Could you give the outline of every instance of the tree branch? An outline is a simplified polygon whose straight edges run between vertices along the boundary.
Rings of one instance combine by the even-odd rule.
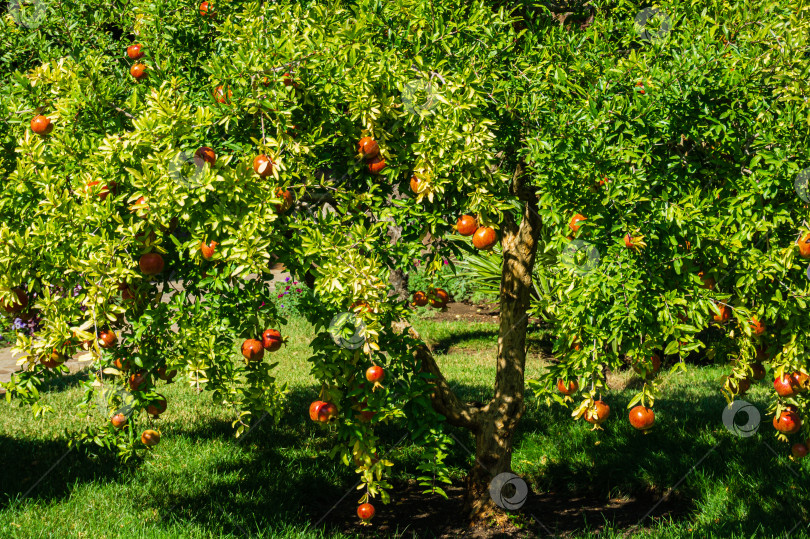
[[[433,378],[434,389],[431,398],[434,409],[446,417],[449,424],[474,431],[478,428],[477,418],[478,409],[471,404],[462,402],[457,396],[443,375],[434,358],[432,352],[426,344],[421,342],[413,350],[413,355],[419,362],[421,366],[421,372],[431,374]],[[422,341],[421,337],[416,330],[405,321],[393,323],[394,331],[401,334],[407,332],[414,339]]]

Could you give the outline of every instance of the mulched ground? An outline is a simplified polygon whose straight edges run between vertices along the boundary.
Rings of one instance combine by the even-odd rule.
[[[394,484],[391,503],[387,505],[377,504],[377,513],[373,520],[373,526],[363,526],[355,516],[357,496],[351,495],[331,511],[324,522],[329,528],[360,537],[425,537],[448,538],[463,537],[475,539],[549,537],[572,537],[588,526],[594,531],[603,529],[607,522],[615,528],[641,531],[658,518],[675,518],[687,515],[691,507],[685,502],[672,496],[655,507],[660,499],[654,495],[609,500],[596,495],[574,495],[566,493],[530,493],[526,503],[519,511],[511,513],[503,524],[489,528],[468,526],[463,516],[463,489],[456,484],[446,489],[449,498],[424,495],[416,482]],[[648,514],[654,506],[655,510]]]
[[[436,311],[436,315],[430,320],[441,321],[464,322],[480,322],[499,323],[499,312],[497,303],[476,305],[471,303],[461,302],[454,302],[448,304],[446,308],[440,311]]]

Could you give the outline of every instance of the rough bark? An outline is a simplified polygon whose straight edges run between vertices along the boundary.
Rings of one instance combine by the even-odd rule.
[[[512,184],[512,192],[524,202],[522,219],[519,225],[509,218],[503,224],[501,241],[503,256],[500,302],[500,322],[494,398],[479,410],[475,417],[476,460],[467,478],[467,508],[473,520],[486,519],[498,510],[489,494],[489,482],[498,474],[511,471],[513,437],[524,410],[526,343],[528,316],[532,287],[532,275],[542,223],[538,213],[536,195],[528,190],[524,184],[523,171],[519,166]]]
[[[421,363],[423,371],[433,375],[435,388],[432,398],[434,409],[446,417],[449,424],[470,430],[474,434],[476,444],[475,461],[466,481],[465,509],[473,522],[488,520],[500,511],[489,495],[489,484],[496,475],[510,471],[514,434],[524,410],[526,335],[528,324],[528,311],[532,288],[532,274],[542,222],[537,212],[537,196],[524,187],[521,166],[512,182],[512,191],[525,203],[520,224],[509,218],[503,223],[501,240],[503,255],[500,307],[500,323],[497,354],[497,370],[493,399],[482,405],[461,402],[446,381],[427,346],[421,344],[414,352]],[[411,327],[411,335],[418,337]]]

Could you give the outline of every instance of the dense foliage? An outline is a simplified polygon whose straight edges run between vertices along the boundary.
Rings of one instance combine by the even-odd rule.
[[[24,19],[9,10],[0,20],[0,178],[0,297],[11,316],[39,316],[40,328],[33,336],[19,331],[16,347],[27,369],[8,384],[8,397],[37,405],[40,382],[66,371],[60,361],[83,348],[96,376],[87,382],[85,406],[91,420],[79,439],[118,449],[126,458],[142,448],[140,427],[151,423],[138,412],[159,401],[158,385],[176,369],[234,410],[234,425],[241,434],[258,414],[282,414],[285,388],[275,384],[271,352],[264,359],[239,354],[243,343],[284,322],[270,268],[281,262],[309,291],[295,298],[295,307],[315,325],[310,368],[322,383],[321,399],[337,406],[336,453],[361,472],[369,494],[386,496],[383,471],[393,463],[375,459],[375,424],[392,421],[404,424],[425,447],[422,482],[437,489],[448,438],[431,403],[431,377],[422,372],[413,337],[393,329],[412,310],[392,295],[391,272],[440,271],[446,260],[458,260],[474,248],[453,232],[459,214],[496,229],[521,216],[529,192],[542,219],[536,310],[556,323],[560,363],[532,385],[537,394],[564,402],[553,387],[558,378],[577,379],[584,391],[575,414],[593,419],[607,371],[630,361],[648,363],[654,353],[678,359],[703,345],[695,336],[716,318],[732,337],[729,399],[753,373],[751,365],[766,358],[774,374],[807,372],[808,281],[796,242],[807,234],[807,197],[793,189],[797,174],[808,166],[807,9],[783,2],[686,1],[668,4],[642,29],[635,20],[643,5],[621,0],[592,2],[575,24],[539,4],[493,5],[482,2],[216,2],[206,11],[186,2],[158,0],[133,6],[103,2],[47,4],[40,19]],[[635,400],[652,407],[658,389],[652,375]],[[789,404],[806,409],[807,399],[797,391],[773,405],[777,415]],[[386,368],[382,386],[362,381],[373,364]],[[37,135],[29,122],[41,113],[53,129]],[[120,430],[106,420],[121,409],[130,419]],[[132,43],[142,44],[142,59],[124,53]],[[379,155],[360,144],[366,136],[377,142]],[[29,306],[14,308],[20,292],[29,296]],[[763,332],[752,333],[752,321],[762,322]],[[568,226],[578,212],[586,220]]]

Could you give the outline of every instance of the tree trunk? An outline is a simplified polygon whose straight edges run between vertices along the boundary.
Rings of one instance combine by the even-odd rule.
[[[476,450],[473,466],[466,479],[465,509],[472,522],[486,521],[501,514],[501,510],[491,497],[489,489],[492,479],[499,474],[511,471],[511,459],[515,431],[524,410],[524,378],[526,354],[526,335],[528,324],[528,312],[532,288],[532,273],[542,224],[537,209],[537,197],[523,187],[522,167],[518,167],[511,189],[524,203],[523,215],[519,226],[509,216],[502,225],[501,240],[503,255],[500,307],[500,323],[497,354],[497,369],[494,396],[488,403],[478,406],[460,401],[442,374],[428,348],[423,345],[414,350],[421,362],[423,371],[433,375],[435,389],[432,398],[434,408],[447,418],[449,424],[471,430],[475,438]],[[419,337],[411,328],[411,335]]]
[[[512,450],[516,428],[524,411],[526,336],[528,324],[528,312],[532,290],[532,272],[535,260],[538,239],[542,225],[537,209],[536,198],[530,193],[523,192],[522,170],[518,169],[512,191],[524,200],[523,216],[519,226],[509,219],[503,224],[501,241],[503,253],[500,306],[500,321],[495,392],[493,399],[481,409],[475,418],[476,459],[467,478],[466,507],[473,521],[487,519],[499,511],[489,492],[490,481],[498,474],[511,471]]]

